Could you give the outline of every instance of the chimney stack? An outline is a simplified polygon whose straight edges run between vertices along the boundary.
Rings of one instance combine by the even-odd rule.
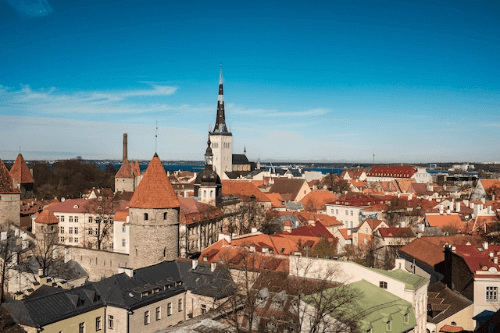
[[[128,149],[127,144],[127,133],[124,133],[123,136],[123,160],[128,160],[127,147]]]

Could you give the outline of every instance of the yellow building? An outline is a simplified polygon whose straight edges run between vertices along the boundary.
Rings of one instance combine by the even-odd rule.
[[[22,300],[8,302],[1,305],[6,308],[14,320],[28,332],[33,333],[37,332],[52,333],[68,332],[87,333],[104,332],[105,326],[105,305],[99,294],[93,285],[89,284],[69,290],[57,288],[44,288],[44,293],[36,293]]]

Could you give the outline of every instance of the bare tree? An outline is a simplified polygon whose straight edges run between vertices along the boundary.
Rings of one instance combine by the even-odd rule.
[[[235,215],[233,221],[235,223],[230,223],[227,228],[229,233],[246,234],[251,232],[252,228],[260,229],[262,225],[266,220],[266,216],[267,210],[265,204],[256,201],[256,199],[253,195],[243,202],[239,204],[238,210],[238,214]]]
[[[105,249],[110,242],[112,242],[113,220],[114,215],[118,207],[119,203],[111,198],[100,197],[95,199],[89,199],[85,208],[89,216],[87,233],[86,235],[87,241],[85,245],[91,247],[98,249]]]
[[[344,179],[343,179],[337,175],[332,173],[329,173],[323,178],[322,183],[324,183],[329,191],[331,191],[335,193],[343,193],[349,190],[349,183]]]
[[[284,332],[289,331],[312,332],[321,327],[317,332],[338,332],[345,331],[347,327],[351,332],[356,332],[356,307],[355,302],[359,295],[351,289],[344,286],[340,272],[333,270],[315,273],[312,267],[295,266],[298,270],[293,274],[279,269],[279,263],[286,263],[296,257],[288,257],[256,252],[245,248],[241,248],[236,251],[227,251],[227,259],[222,260],[231,270],[236,287],[236,292],[228,300],[225,306],[232,309],[225,319],[239,332]]]
[[[38,274],[38,269],[42,270],[43,275],[48,276],[66,277],[70,272],[70,268],[64,258],[64,247],[59,244],[57,226],[48,226],[43,226],[37,231],[33,246],[30,249],[31,257],[36,264],[35,268],[30,260],[26,260],[23,264],[27,272],[31,272],[34,276]]]
[[[20,252],[22,251],[22,247],[18,244],[19,242],[15,232],[11,225],[7,224],[0,229],[1,233],[0,240],[0,286],[1,290],[0,295],[0,303],[3,303],[5,299],[6,285],[9,279],[9,272],[13,267],[17,266],[21,260]]]

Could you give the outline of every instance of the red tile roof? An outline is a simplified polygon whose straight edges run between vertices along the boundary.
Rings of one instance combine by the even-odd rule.
[[[243,235],[232,239],[231,244],[224,240],[218,241],[201,252],[200,259],[207,257],[209,261],[227,261],[231,256],[234,260],[238,259],[235,254],[242,253],[243,248],[246,253],[253,253],[248,251],[251,247],[255,247],[255,252],[264,255],[263,249],[267,249],[275,255],[291,255],[304,249],[300,248],[307,245],[312,248],[323,239],[319,237],[301,236],[291,235],[287,233],[282,233],[271,235],[259,234],[253,234]],[[223,247],[227,250],[222,251]]]
[[[464,224],[460,218],[461,217],[457,214],[426,214],[425,218],[426,217],[428,222],[431,227],[438,227],[442,229],[446,227],[451,227],[456,229],[461,230],[464,228]]]
[[[301,211],[303,212],[295,212],[294,214],[303,224],[307,224],[312,214],[312,218],[316,221],[320,221],[325,227],[335,226],[339,226],[343,225],[343,223],[337,220],[336,217],[327,215],[328,214],[316,214],[318,213],[310,214],[312,213],[305,211]]]
[[[408,166],[373,166],[366,176],[371,177],[382,177],[403,178],[411,178],[417,171],[416,167]]]
[[[410,227],[400,228],[390,227],[388,228],[379,228],[378,230],[383,238],[414,238],[416,237],[411,228]]]
[[[382,220],[367,218],[365,221],[370,227],[373,232],[383,221]]]
[[[265,193],[266,196],[271,200],[273,209],[274,208],[282,208],[286,206],[281,202],[283,202],[285,201],[281,195],[280,193]]]
[[[13,181],[11,176],[10,175],[8,170],[2,160],[0,160],[0,193],[19,193],[19,190],[13,186]]]
[[[225,196],[232,195],[240,198],[242,202],[247,202],[251,200],[251,196],[254,195],[257,202],[271,202],[271,200],[251,182],[243,180],[222,180],[222,195]]]
[[[329,239],[333,239],[334,237],[331,233],[321,222],[317,221],[316,220],[315,225],[308,225],[294,229],[290,232],[291,235],[296,236],[321,237],[327,238]]]
[[[35,220],[36,223],[51,224],[55,224],[59,222],[58,218],[53,214],[54,213],[47,209],[41,212]]]
[[[150,209],[161,208],[173,208],[180,207],[180,203],[175,193],[162,164],[158,156],[155,154],[150,163],[130,202],[130,208],[146,208]]]
[[[345,228],[341,228],[343,229],[338,229],[338,230],[344,239],[348,240],[350,239],[352,240],[353,238],[352,231],[350,235],[348,235],[348,231],[351,229]]]
[[[180,215],[179,222],[182,224],[189,224],[198,223],[201,221],[220,218],[223,214],[222,210],[216,207],[212,206],[208,204],[202,203],[192,198],[187,198],[180,196],[178,198],[181,204],[180,209]]]
[[[34,180],[28,167],[21,153],[19,153],[10,171],[10,174],[12,178],[16,179],[17,183],[19,184],[34,183]]]
[[[119,170],[115,176],[115,178],[133,178],[133,165],[131,165],[127,159],[124,159],[122,164]]]
[[[437,264],[445,260],[444,249],[444,245],[448,244],[453,245],[463,245],[467,243],[476,244],[480,244],[482,240],[478,237],[470,236],[461,236],[429,237],[423,237],[415,239],[398,250],[401,252],[411,257],[432,268]]]
[[[140,170],[140,166],[138,161],[137,159],[135,163],[132,163],[132,167],[134,175],[135,177],[140,176],[141,172]]]
[[[487,191],[491,188],[495,186],[495,187],[500,188],[500,180],[496,179],[482,179],[478,181],[480,181],[485,191]]]
[[[356,169],[354,170],[344,170],[341,175],[341,178],[344,178],[346,173],[347,174],[348,174],[350,178],[356,180],[360,178],[364,171],[365,172],[367,171],[363,169]]]
[[[484,249],[482,246],[474,245],[456,245],[453,252],[463,258],[471,272],[474,273],[475,278],[492,278],[500,279],[500,265],[493,262],[494,257],[498,257],[500,252],[500,245],[493,245],[489,244],[488,249]],[[491,252],[492,257],[489,256]]]
[[[458,326],[444,325],[440,330],[439,332],[447,333],[451,333],[462,332],[463,330],[463,328]]]
[[[123,210],[127,208],[129,203],[128,201],[104,201],[100,205],[100,201],[97,199],[68,199],[63,202],[52,204],[46,208],[52,212],[57,213],[97,213],[97,207],[102,204],[105,209],[106,210],[110,210],[105,212],[107,214],[113,214],[119,211]]]
[[[315,211],[318,210],[325,210],[325,204],[338,200],[338,197],[333,194],[332,192],[324,190],[318,190],[313,192],[308,193],[300,202],[303,204],[306,209],[311,209]]]
[[[129,215],[129,210],[127,209],[128,210],[120,211],[116,212],[116,213],[113,219],[115,221],[121,221],[126,222],[126,220]]]

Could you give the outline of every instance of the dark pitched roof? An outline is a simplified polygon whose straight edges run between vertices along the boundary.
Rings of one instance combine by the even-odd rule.
[[[472,302],[459,294],[449,289],[441,282],[437,282],[428,286],[428,307],[430,311],[428,311],[427,321],[436,324],[440,323],[446,319],[473,304]]]
[[[248,164],[250,163],[246,155],[242,154],[232,154],[232,162],[233,166],[235,164],[237,165]]]
[[[3,305],[11,314],[13,318],[18,324],[25,325],[32,327],[43,326],[84,313],[104,306],[104,303],[93,284],[87,284],[80,287],[68,290],[62,290],[56,293],[50,292],[43,296],[5,303]]]
[[[291,194],[292,198],[295,199],[298,193],[306,181],[303,179],[276,178],[275,177],[274,183],[268,192],[274,193],[287,194]]]
[[[133,277],[129,277],[126,273],[117,274],[95,283],[96,288],[101,294],[106,304],[110,304],[122,308],[133,309],[176,295],[185,291],[185,286],[181,283],[182,279],[175,261],[165,261],[158,264],[138,269],[133,271]],[[147,292],[147,297],[140,294]],[[152,292],[156,289],[158,291]]]
[[[192,293],[219,299],[226,297],[234,293],[235,287],[230,274],[227,268],[217,265],[214,271],[211,270],[211,266],[202,264],[198,264],[195,269],[192,269],[192,264],[190,260],[177,259],[177,264],[183,280],[187,287]]]

